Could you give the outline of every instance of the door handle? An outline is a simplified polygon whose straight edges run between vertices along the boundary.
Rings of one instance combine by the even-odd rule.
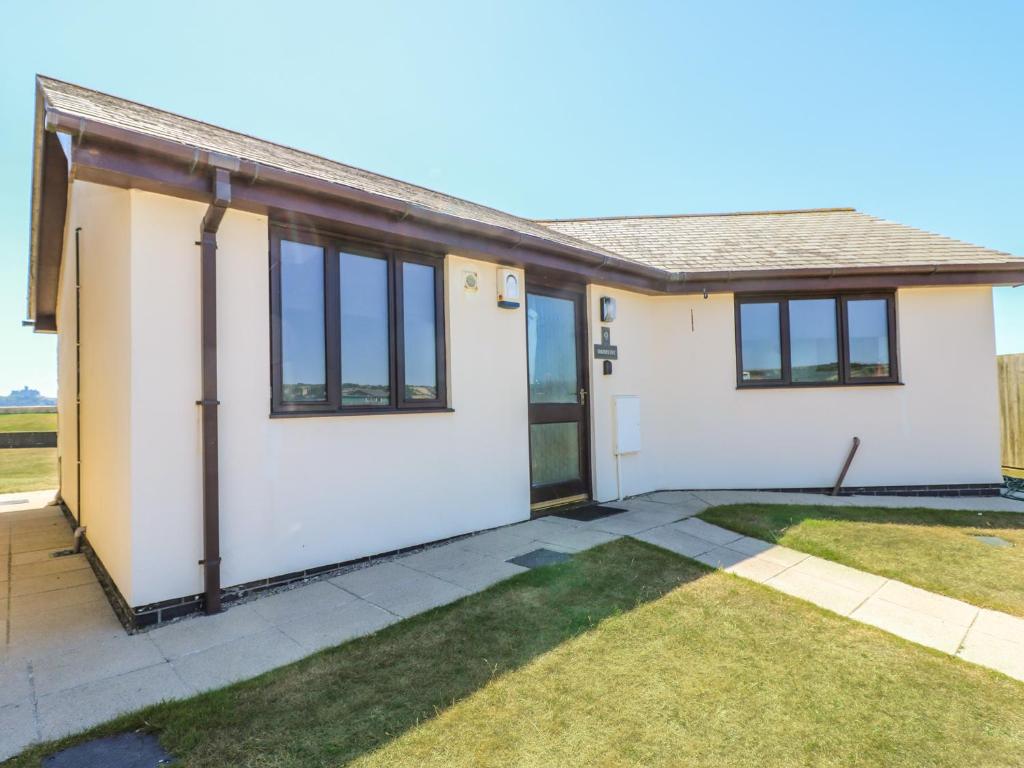
[[[587,392],[584,388],[580,388],[579,393],[580,406],[585,405]]]

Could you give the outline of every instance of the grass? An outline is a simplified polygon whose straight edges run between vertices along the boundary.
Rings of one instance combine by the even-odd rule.
[[[742,504],[714,507],[699,515],[707,521],[742,533],[949,596],[984,607],[1024,616],[1024,514],[989,512],[790,505]],[[975,539],[974,535],[996,535],[1014,544],[1008,548],[995,548]]]
[[[40,490],[45,490],[58,487],[57,468],[57,448],[20,448],[18,449],[0,449],[0,493],[5,493]]]
[[[0,432],[54,432],[57,428],[57,413],[24,413],[22,414],[0,414]]]
[[[580,554],[568,563],[525,573],[468,598],[242,683],[185,701],[162,704],[94,729],[88,737],[131,729],[150,729],[186,767],[409,766],[722,766],[910,766],[1021,765],[1024,755],[1024,684],[886,634],[634,540],[624,539]],[[28,750],[10,764],[19,768],[37,767],[41,757],[84,736]]]

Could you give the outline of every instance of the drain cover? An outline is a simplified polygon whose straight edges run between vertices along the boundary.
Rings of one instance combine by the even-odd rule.
[[[569,560],[572,556],[567,553],[541,548],[519,556],[510,559],[506,562],[529,568],[533,568],[561,563]]]
[[[173,764],[173,758],[163,750],[155,736],[142,733],[124,733],[113,736],[89,741],[56,753],[45,758],[42,762],[43,768],[157,768]]]
[[[1013,543],[998,536],[986,535],[971,535],[976,539],[990,546],[1000,548],[1008,548],[1013,547]]]

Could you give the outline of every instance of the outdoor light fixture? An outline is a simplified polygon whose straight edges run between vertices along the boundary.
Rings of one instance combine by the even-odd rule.
[[[520,279],[518,273],[509,269],[499,268],[497,276],[498,306],[504,309],[517,309],[520,305]]]
[[[616,302],[614,298],[610,297],[601,297],[600,302],[600,318],[601,322],[611,322],[615,320],[616,316]]]

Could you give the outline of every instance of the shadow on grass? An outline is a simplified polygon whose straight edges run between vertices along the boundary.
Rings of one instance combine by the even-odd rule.
[[[781,540],[788,530],[808,521],[866,523],[881,525],[905,525],[931,527],[949,527],[994,530],[1024,530],[1024,514],[1012,512],[998,512],[963,510],[941,510],[926,508],[899,508],[766,504],[734,504],[713,507],[699,514],[700,519],[742,533],[773,542]]]
[[[487,685],[492,679],[515,670],[610,617],[659,598],[684,583],[703,577],[707,568],[633,539],[622,539],[575,556],[570,562],[529,571],[471,596],[245,682],[182,701],[154,706],[62,741],[34,747],[12,761],[13,766],[38,766],[42,756],[88,738],[135,729],[157,732],[163,746],[189,766],[339,766],[380,747]]]

